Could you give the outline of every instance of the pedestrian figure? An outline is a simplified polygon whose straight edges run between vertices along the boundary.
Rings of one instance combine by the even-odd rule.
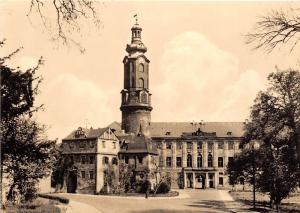
[[[147,200],[150,192],[150,190],[151,184],[149,180],[146,180],[145,185],[146,185],[145,189],[146,187],[146,191],[145,194],[146,192],[145,197]]]

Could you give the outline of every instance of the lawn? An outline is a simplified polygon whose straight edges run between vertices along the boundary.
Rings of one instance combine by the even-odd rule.
[[[65,211],[63,208],[59,208],[57,205],[60,203],[57,201],[49,200],[47,199],[39,198],[30,203],[21,204],[17,205],[6,205],[5,208],[6,212],[9,213],[65,213]]]
[[[281,205],[280,206],[280,212],[298,212],[300,213],[300,193],[293,193],[287,198],[283,200]],[[269,197],[266,195],[262,193],[256,192],[256,201],[257,205],[256,205],[258,209],[255,211],[268,212],[276,212],[276,210],[274,209],[270,209],[269,206]],[[230,192],[231,196],[237,201],[239,201],[251,206],[253,205],[253,195],[251,191],[235,191],[237,192],[232,191],[233,192]]]

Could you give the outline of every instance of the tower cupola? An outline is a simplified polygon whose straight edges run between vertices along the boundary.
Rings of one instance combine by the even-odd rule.
[[[138,53],[136,54],[144,53],[147,51],[147,47],[145,46],[141,40],[141,35],[142,29],[139,25],[138,22],[137,15],[135,15],[136,22],[131,29],[132,35],[131,40],[131,44],[127,44],[126,50],[129,54],[129,55]]]

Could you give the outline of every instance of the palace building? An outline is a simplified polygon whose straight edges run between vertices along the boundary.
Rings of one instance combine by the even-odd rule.
[[[114,122],[104,129],[87,129],[79,128],[62,140],[63,148],[63,154],[74,162],[73,166],[66,175],[64,188],[69,192],[92,193],[98,193],[105,184],[104,177],[106,166],[111,165],[117,167],[120,162],[133,165],[137,171],[136,175],[144,179],[143,171],[151,171],[154,167],[153,162],[157,162],[160,169],[171,177],[171,188],[197,188],[201,189],[229,187],[228,178],[226,174],[226,166],[241,149],[244,122],[151,122],[151,95],[149,85],[150,61],[145,55],[147,49],[141,40],[142,29],[137,22],[131,29],[131,43],[127,45],[126,50],[128,54],[123,58],[124,70],[124,84],[121,93],[121,108],[122,116],[121,123]]]

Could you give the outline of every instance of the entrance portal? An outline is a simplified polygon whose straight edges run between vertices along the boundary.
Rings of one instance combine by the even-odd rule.
[[[196,174],[196,179],[195,188],[202,189],[206,188],[205,187],[205,176],[200,174]]]
[[[77,185],[77,172],[75,171],[69,171],[68,177],[67,180],[67,193],[76,193]]]
[[[187,173],[187,188],[193,188],[193,176],[192,175],[194,174],[190,173]]]

